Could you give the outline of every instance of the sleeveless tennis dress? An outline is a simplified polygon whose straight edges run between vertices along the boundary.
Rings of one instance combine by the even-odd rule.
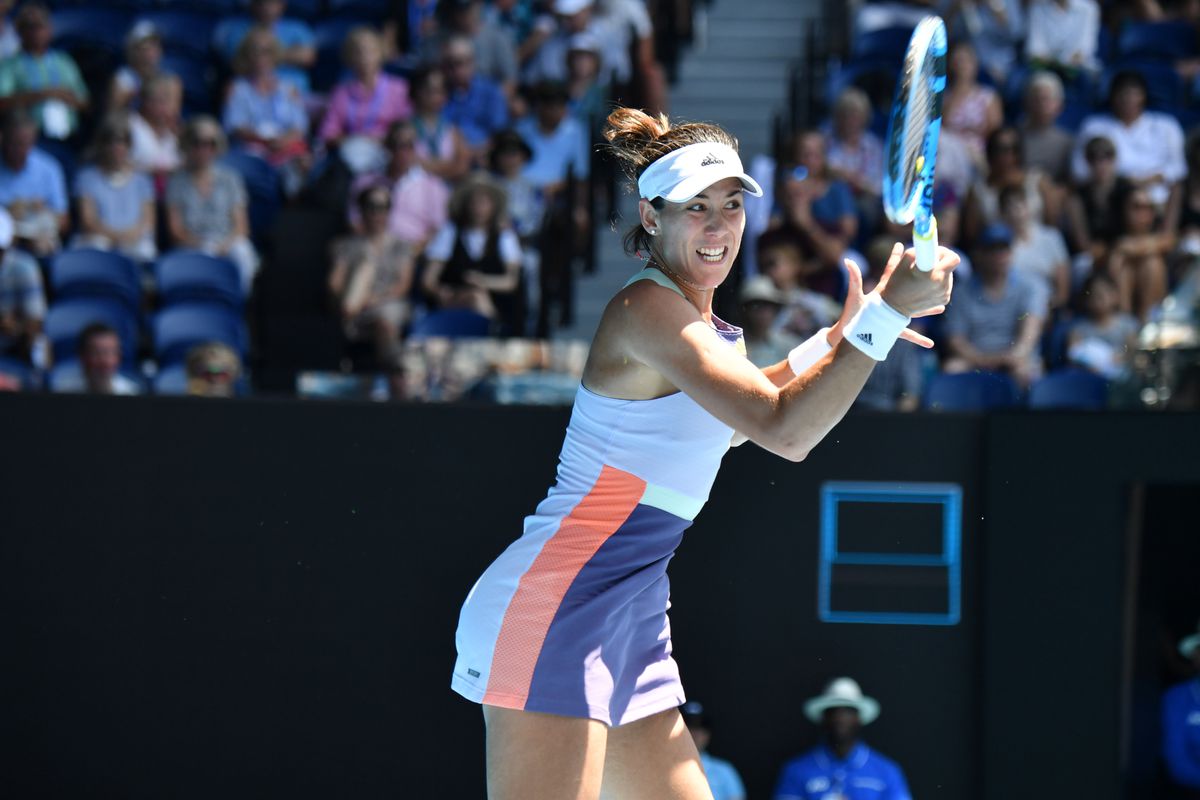
[[[524,525],[524,532],[484,573],[465,600],[456,636],[458,653],[451,688],[473,701],[500,707],[595,719],[616,727],[684,703],[678,669],[671,655],[667,564],[706,499],[734,432],[682,392],[650,400],[624,400],[600,396],[580,385],[559,460],[556,483]],[[713,328],[722,339],[744,352],[740,329],[713,317]],[[628,282],[649,279],[683,294],[662,272],[648,267]]]

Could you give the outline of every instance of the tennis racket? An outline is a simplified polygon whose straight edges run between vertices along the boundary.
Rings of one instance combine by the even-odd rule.
[[[885,212],[891,221],[900,225],[912,225],[917,267],[927,272],[934,267],[937,246],[936,221],[932,214],[934,173],[942,113],[942,99],[946,81],[947,39],[945,25],[940,17],[928,16],[916,26],[908,45],[890,116],[884,156],[883,197]]]

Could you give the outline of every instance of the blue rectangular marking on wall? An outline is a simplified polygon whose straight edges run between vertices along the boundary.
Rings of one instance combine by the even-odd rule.
[[[819,618],[824,622],[877,624],[956,625],[961,619],[961,488],[958,484],[938,483],[855,482],[826,482],[821,489],[820,551],[818,589]],[[840,553],[838,543],[838,506],[844,502],[897,503],[921,503],[941,506],[941,552],[937,554],[873,553]],[[869,611],[832,608],[832,571],[835,565],[855,565],[909,567],[944,567],[947,571],[947,600],[945,613],[898,612],[884,608]]]

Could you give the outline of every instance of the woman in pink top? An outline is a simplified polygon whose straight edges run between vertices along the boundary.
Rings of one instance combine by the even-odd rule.
[[[339,84],[333,92],[319,132],[319,139],[327,145],[336,143],[347,136],[356,135],[381,140],[391,124],[396,121],[409,118],[412,112],[407,81],[382,71],[382,45],[378,35],[371,27],[361,26],[353,29],[348,33],[343,45],[343,58],[353,77]]]
[[[950,47],[947,74],[948,81],[944,98],[943,125],[961,136],[967,141],[978,166],[984,168],[984,145],[988,136],[1003,124],[1003,107],[996,90],[978,82],[979,64],[975,51],[969,43],[960,42]]]

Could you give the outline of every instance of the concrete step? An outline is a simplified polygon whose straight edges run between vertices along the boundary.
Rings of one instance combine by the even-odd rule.
[[[678,73],[677,87],[684,89],[699,81],[728,79],[736,77],[747,82],[758,81],[778,81],[789,73],[791,59],[763,58],[757,55],[737,54],[723,57],[720,60],[688,56],[682,61]]]
[[[753,55],[760,58],[784,58],[789,59],[798,57],[801,51],[803,39],[800,35],[789,31],[786,35],[776,36],[768,36],[750,33],[722,33],[717,35],[710,31],[708,47],[699,57],[721,60],[740,55]]]
[[[745,79],[740,77],[726,77],[694,82],[682,86],[671,93],[672,101],[685,103],[694,100],[710,100],[719,102],[725,99],[762,100],[778,101],[786,97],[787,86],[778,82]]]

